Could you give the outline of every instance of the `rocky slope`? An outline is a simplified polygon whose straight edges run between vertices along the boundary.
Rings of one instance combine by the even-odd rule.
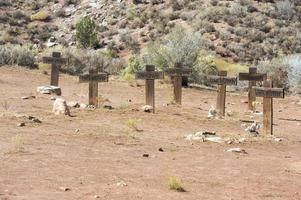
[[[200,32],[208,42],[210,49],[220,56],[236,62],[254,63],[260,60],[269,59],[284,54],[301,53],[301,4],[300,0],[290,1],[278,1],[268,0],[264,1],[244,0],[233,1],[229,0],[137,0],[84,0],[45,0],[41,1],[27,0],[0,0],[0,40],[1,44],[9,43],[30,44],[45,48],[59,44],[66,46],[75,45],[75,24],[81,17],[89,15],[98,23],[98,30],[99,48],[107,48],[115,51],[122,55],[126,52],[134,51],[137,46],[143,47],[149,42],[160,38],[167,34],[174,26],[179,25],[185,27],[187,31]]]

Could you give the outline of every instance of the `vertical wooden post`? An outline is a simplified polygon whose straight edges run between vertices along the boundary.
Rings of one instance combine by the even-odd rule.
[[[273,135],[273,98],[269,97],[263,97],[263,130],[264,134],[271,135]],[[272,88],[273,86],[272,82],[271,80],[267,80],[263,82],[263,87],[266,88]],[[255,92],[254,89],[253,91]]]
[[[148,105],[152,106],[153,110],[153,113],[155,113],[155,79],[146,79],[145,93],[146,95],[146,105]],[[153,65],[146,65],[146,73],[149,72],[154,72],[155,70],[155,66]]]
[[[182,103],[182,75],[178,74],[180,75],[177,75],[173,77],[174,93],[174,97],[175,103],[179,104],[180,106]],[[183,68],[182,63],[175,63],[175,64],[174,68],[177,69],[181,69]]]
[[[256,80],[250,80],[249,83],[248,98],[248,106],[249,110],[254,110],[253,102],[257,101],[256,100],[256,96],[253,89],[252,89],[255,85],[256,87]],[[255,67],[250,67],[249,70],[250,77],[251,76],[255,74],[257,74],[257,68]]]
[[[217,103],[216,107],[217,111],[220,116],[225,116],[225,110],[226,94],[226,85],[224,84],[220,85],[218,85],[217,88]],[[227,71],[219,71],[218,74],[218,76],[227,76]]]
[[[97,107],[98,105],[98,82],[96,81],[90,81],[89,84],[89,105],[93,105]],[[89,75],[92,76],[95,74],[97,74],[97,70],[95,69],[90,69],[89,71]]]
[[[51,80],[50,85],[54,86],[58,86],[59,84],[59,68],[56,63],[52,63],[51,68]],[[59,58],[61,57],[61,53],[59,52],[53,52],[52,55],[53,58]]]

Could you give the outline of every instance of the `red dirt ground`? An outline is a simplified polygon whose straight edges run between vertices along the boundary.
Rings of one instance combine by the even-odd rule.
[[[241,126],[241,119],[250,120],[250,115],[247,111],[247,104],[241,102],[247,99],[247,93],[227,93],[227,111],[231,111],[232,115],[223,119],[207,119],[207,111],[215,102],[217,94],[213,91],[201,91],[194,89],[183,89],[183,107],[165,105],[171,100],[172,90],[170,85],[157,83],[157,114],[150,114],[140,111],[144,101],[144,87],[130,87],[127,83],[116,80],[100,84],[99,91],[103,98],[109,99],[114,110],[98,109],[94,111],[75,109],[70,110],[74,117],[58,116],[51,113],[53,102],[48,95],[36,94],[36,87],[49,83],[49,75],[43,75],[40,71],[1,67],[0,74],[0,200],[93,199],[98,195],[98,199],[159,200],[175,199],[246,200],[264,199],[275,200],[301,200],[301,122],[279,120],[279,118],[292,118],[301,119],[301,111],[300,98],[294,97],[274,100],[275,136],[283,138],[282,142],[276,142],[272,137],[250,137]],[[76,77],[61,75],[60,82],[64,98],[68,101],[87,102],[88,84],[79,84]],[[193,142],[185,140],[186,135],[203,130],[216,131],[219,136],[235,138],[247,138],[245,143],[222,144],[207,142]],[[187,192],[176,192],[169,189],[167,183],[170,176],[177,177]],[[16,117],[16,113],[34,116],[41,120],[42,124],[30,123],[23,118]],[[139,119],[138,126],[142,131],[129,131],[126,122],[130,119]],[[224,151],[235,146],[245,149],[249,154],[240,154]],[[36,95],[36,99],[22,100],[20,97],[31,94]],[[26,127],[17,127],[19,122],[26,122]],[[125,182],[127,186],[117,186],[121,182]],[[61,187],[70,188],[64,192]],[[165,152],[157,151],[161,147]],[[149,157],[142,156],[149,153]],[[261,120],[262,116],[255,117]]]

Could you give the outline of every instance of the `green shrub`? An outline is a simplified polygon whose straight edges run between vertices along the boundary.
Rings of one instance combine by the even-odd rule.
[[[30,68],[34,68],[35,66],[35,58],[34,54],[30,49],[28,46],[24,46],[8,44],[6,45],[1,45],[0,48],[0,65],[6,65],[4,64],[11,65],[17,65],[26,67]]]
[[[180,180],[177,178],[173,176],[171,177],[169,177],[168,182],[169,183],[167,183],[170,190],[174,190],[180,192],[185,192],[185,190],[181,184]]]
[[[97,39],[96,26],[95,21],[90,18],[90,17],[87,16],[83,18],[76,24],[76,39],[78,43],[78,45],[84,48],[95,47],[97,44]]]

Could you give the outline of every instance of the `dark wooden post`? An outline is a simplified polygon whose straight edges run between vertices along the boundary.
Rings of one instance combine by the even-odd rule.
[[[263,82],[263,87],[254,87],[253,90],[254,94],[258,97],[263,97],[263,133],[265,134],[272,135],[273,133],[273,98],[284,98],[285,95],[284,88],[273,88],[273,85],[271,80],[267,80]]]
[[[253,90],[252,91],[252,87],[256,86],[256,82],[258,81],[262,81],[266,80],[266,73],[257,73],[257,68],[255,67],[250,67],[249,69],[249,73],[239,73],[239,80],[245,80],[249,81],[248,99],[248,106],[249,110],[253,110],[254,109],[253,102],[257,101],[256,100],[256,97]]]
[[[235,77],[227,77],[227,71],[219,71],[217,76],[207,76],[206,79],[209,82],[214,84],[218,84],[217,91],[217,100],[216,109],[220,116],[225,116],[225,111],[226,93],[226,86],[229,85],[237,85],[237,78]]]
[[[43,62],[46,63],[51,64],[51,76],[50,85],[54,86],[58,86],[59,84],[59,67],[60,69],[61,65],[66,64],[67,61],[66,58],[61,58],[61,53],[59,52],[53,52],[52,55],[52,57],[43,57]]]
[[[108,82],[108,75],[105,73],[98,73],[98,71],[94,69],[90,69],[89,72],[89,74],[79,76],[79,82],[82,83],[89,83],[89,105],[93,105],[97,107],[98,105],[98,83],[101,82]]]
[[[176,63],[174,67],[175,68],[170,68],[165,70],[165,73],[170,76],[172,77],[173,86],[174,90],[174,97],[175,103],[179,104],[180,106],[182,103],[182,77],[187,77],[191,75],[192,71],[192,70],[187,68],[183,68],[183,67],[182,63]]]
[[[146,65],[145,67],[145,71],[143,72],[137,72],[136,75],[136,79],[145,79],[146,84],[145,85],[145,99],[146,105],[148,105],[152,106],[153,110],[153,113],[155,113],[155,79],[159,79],[163,77],[163,76],[162,72],[159,72],[155,71],[155,66],[153,65]]]

